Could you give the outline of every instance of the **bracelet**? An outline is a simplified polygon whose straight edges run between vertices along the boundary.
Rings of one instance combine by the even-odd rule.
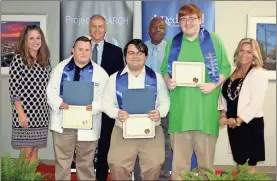
[[[240,121],[239,123],[236,117],[235,122],[236,120],[236,126],[240,126],[241,125]]]

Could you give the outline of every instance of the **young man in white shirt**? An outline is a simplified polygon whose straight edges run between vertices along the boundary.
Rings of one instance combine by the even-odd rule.
[[[124,69],[114,74],[109,78],[104,94],[103,103],[104,101],[103,108],[104,112],[110,117],[116,120],[114,129],[113,129],[108,157],[108,162],[111,173],[111,180],[130,180],[130,174],[134,169],[136,158],[139,157],[139,164],[140,164],[142,180],[159,180],[160,171],[163,164],[165,155],[164,148],[164,136],[162,128],[160,125],[161,121],[161,118],[166,116],[168,112],[170,104],[168,90],[160,74],[154,71],[145,65],[148,53],[148,48],[142,40],[137,39],[133,39],[124,47],[124,54],[127,64]],[[122,99],[120,102],[117,94],[118,90],[117,85],[121,76],[126,76],[126,85],[125,89],[136,89],[145,88],[147,80],[151,79],[155,84],[156,96],[155,110],[148,111],[148,115],[151,120],[155,122],[156,129],[155,130],[155,137],[146,139],[145,138],[137,139],[136,138],[130,139],[124,139],[122,127],[123,123],[128,118],[129,113],[122,109],[121,105]]]
[[[51,108],[51,117],[50,128],[53,132],[53,138],[55,158],[55,180],[71,180],[71,165],[75,148],[76,146],[76,164],[78,180],[95,180],[94,166],[93,163],[94,155],[98,140],[100,136],[102,111],[101,113],[103,91],[106,83],[109,77],[102,67],[91,61],[90,57],[92,52],[91,47],[91,41],[88,37],[82,36],[76,40],[72,49],[73,56],[69,57],[58,64],[52,72],[48,85],[47,90],[48,103]],[[91,129],[62,129],[63,115],[63,109],[70,109],[68,104],[63,99],[63,93],[64,91],[63,86],[65,81],[77,81],[92,82],[94,83],[93,102],[86,106],[86,110],[92,112],[93,128]]]

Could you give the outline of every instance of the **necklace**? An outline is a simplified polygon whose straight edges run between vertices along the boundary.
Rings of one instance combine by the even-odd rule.
[[[239,81],[239,83],[234,92],[234,96],[233,98],[231,92],[231,88],[232,82],[233,82],[231,78],[230,77],[230,81],[228,85],[227,91],[227,95],[231,101],[234,101],[238,96],[241,90],[242,84],[245,78],[249,72],[252,68],[251,66],[250,66],[247,72]],[[236,78],[236,75],[233,76]],[[236,80],[235,78],[234,80]]]
[[[233,81],[231,79],[230,77],[230,82],[229,82],[227,90],[227,94],[229,98],[231,101],[235,100],[238,96],[240,92],[243,81],[245,77],[245,76],[241,78],[238,85],[235,90],[234,93],[234,97],[232,97],[231,90],[231,86]]]

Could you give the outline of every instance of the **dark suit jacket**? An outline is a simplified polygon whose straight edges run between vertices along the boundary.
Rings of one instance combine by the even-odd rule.
[[[107,72],[109,76],[118,71],[124,68],[124,66],[123,53],[121,48],[114,45],[105,41],[104,40],[104,44],[102,56],[101,67]]]
[[[120,70],[124,68],[124,66],[123,53],[121,48],[114,45],[105,41],[104,42],[103,51],[102,56],[101,67],[107,72],[109,76]],[[101,137],[104,142],[108,141],[109,143],[110,141],[110,136],[112,129],[114,125],[115,120],[109,117],[104,113],[102,115],[102,123],[100,139]],[[100,143],[105,145],[108,143]]]

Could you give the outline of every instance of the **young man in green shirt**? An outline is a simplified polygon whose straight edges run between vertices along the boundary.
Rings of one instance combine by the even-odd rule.
[[[179,22],[182,32],[177,35],[169,41],[167,45],[164,59],[161,67],[161,71],[165,81],[170,90],[170,98],[171,102],[169,114],[169,131],[171,134],[171,144],[173,151],[172,175],[171,180],[180,180],[180,172],[190,172],[191,157],[194,150],[199,167],[205,167],[213,170],[215,147],[219,130],[218,122],[219,118],[219,112],[217,109],[220,86],[230,74],[230,65],[226,51],[222,42],[218,36],[214,33],[210,33],[201,27],[202,19],[202,14],[200,10],[197,6],[189,4],[181,7],[178,14]],[[197,87],[177,87],[175,81],[171,78],[172,72],[172,62],[176,60],[178,61],[199,62],[204,62],[206,67],[205,76],[205,83]],[[185,71],[183,76],[187,76]]]

